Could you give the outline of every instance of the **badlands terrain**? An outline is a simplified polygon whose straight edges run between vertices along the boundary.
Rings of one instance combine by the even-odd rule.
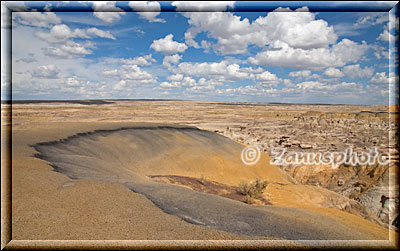
[[[397,245],[398,231],[393,222],[398,213],[398,140],[398,106],[314,105],[177,101],[131,101],[99,100],[66,102],[17,102],[12,105],[2,104],[2,130],[12,128],[10,145],[2,139],[2,148],[8,146],[11,153],[11,172],[2,171],[3,177],[10,174],[10,186],[12,198],[11,205],[12,224],[4,230],[10,232],[13,240],[252,240],[246,245],[292,246],[313,245],[307,241],[326,240],[337,240],[323,245],[393,247]],[[328,165],[271,165],[270,161],[274,147],[282,147],[290,151],[309,152],[344,151],[350,147],[355,151],[367,151],[373,147],[390,155],[390,161],[384,165],[351,166],[343,164],[334,169]],[[241,151],[248,145],[258,146],[262,153],[256,165],[246,166],[241,159]],[[258,180],[266,183],[255,197],[242,192],[246,184],[254,184]],[[202,245],[229,245],[221,242],[210,242]],[[2,167],[7,165],[6,158],[2,157]],[[382,195],[388,198],[382,203]]]

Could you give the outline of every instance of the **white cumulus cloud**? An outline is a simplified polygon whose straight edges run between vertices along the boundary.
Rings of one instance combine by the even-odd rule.
[[[360,64],[353,64],[355,65],[350,65],[343,67],[342,71],[349,77],[352,78],[357,78],[355,77],[364,78],[370,78],[372,75],[374,71],[375,70],[371,67],[366,67],[362,68],[361,69]]]
[[[226,61],[219,62],[208,62],[198,63],[186,62],[180,63],[174,71],[177,73],[181,73],[186,75],[190,75],[200,77],[205,77],[210,78],[221,81],[232,81],[246,79],[250,78],[253,76],[252,74],[242,70],[242,69],[238,64],[234,63],[235,64],[230,64]]]
[[[50,43],[65,43],[68,39],[75,38],[84,38],[88,39],[92,38],[88,35],[91,34],[100,37],[109,39],[116,40],[116,39],[110,32],[101,30],[97,28],[92,27],[85,30],[83,29],[76,29],[72,31],[67,25],[63,24],[58,24],[60,25],[56,25],[51,28],[49,33],[41,32],[42,31],[36,32],[37,36],[46,41]]]
[[[360,59],[369,47],[366,43],[359,44],[353,41],[346,39],[344,39],[330,48],[319,48],[309,49],[293,48],[284,42],[276,41],[273,46],[275,49],[271,50],[267,49],[259,53],[254,57],[249,57],[249,62],[256,65],[283,66],[297,68],[310,68],[333,67],[341,67],[350,62],[354,62]]]
[[[37,36],[46,41],[50,43],[63,43],[67,41],[68,39],[77,37],[80,38],[89,38],[85,31],[81,29],[75,29],[73,32],[67,25],[63,24],[59,24],[52,27],[49,33],[39,32],[36,33]]]
[[[49,28],[53,25],[62,23],[61,22],[61,20],[55,13],[51,12],[14,12],[13,15],[14,20],[21,24],[26,25],[32,26]]]
[[[386,42],[390,41],[394,42],[395,38],[395,36],[391,34],[388,30],[384,30],[377,38],[377,40],[380,40]]]
[[[171,5],[176,7],[176,11],[205,11],[210,11],[212,12],[223,11],[227,10],[228,7],[233,8],[234,6],[235,1],[173,1]]]
[[[131,85],[148,84],[153,84],[157,82],[157,77],[154,76],[150,73],[145,70],[141,69],[140,66],[133,64],[125,64],[123,65],[117,69],[111,69],[103,70],[103,75],[106,77],[114,78],[118,78],[125,81]],[[121,81],[120,86],[123,85]]]
[[[115,6],[116,2],[106,1],[93,1],[93,8],[95,12],[92,14],[94,15],[98,18],[104,22],[108,24],[111,24],[120,20],[121,16],[121,15],[125,15],[125,13],[122,9]]]
[[[152,56],[152,54],[148,54],[148,55],[136,57],[132,59],[121,59],[120,61],[125,64],[138,65],[151,65],[151,64],[156,62],[156,61]]]
[[[68,40],[66,43],[58,47],[52,47],[54,46],[43,48],[43,50],[45,55],[50,57],[63,58],[63,59],[77,57],[84,56],[92,53],[91,49],[89,48],[94,48],[93,44],[89,42],[83,43],[79,43],[72,41]]]
[[[303,70],[301,71],[290,72],[289,74],[289,77],[304,78],[306,78],[310,77],[312,72],[309,70]]]
[[[181,86],[180,82],[169,82],[165,81],[161,83],[160,86],[162,88],[168,88],[166,89],[175,88],[180,88]]]
[[[96,35],[97,36],[102,38],[106,38],[114,40],[116,40],[116,38],[108,31],[104,31],[94,27],[87,29],[87,33]]]
[[[343,82],[336,84],[320,83],[322,82],[316,81],[305,81],[307,82],[303,82],[296,85],[300,90],[308,92],[316,92],[316,93],[320,92],[324,94],[337,95],[339,95],[345,93],[357,91],[361,91],[363,89],[361,85],[353,82],[347,83],[349,82]],[[330,92],[331,93],[326,93],[326,92]]]
[[[340,78],[344,76],[344,75],[339,69],[332,67],[327,68],[324,72],[324,76],[325,75],[332,78]]]
[[[260,81],[258,82],[264,85],[274,85],[278,84],[279,80],[279,78],[274,74],[268,71],[264,71],[263,73],[260,73],[255,76],[256,80]]]
[[[169,81],[179,81],[183,80],[183,76],[184,78],[183,74],[174,74],[176,75],[172,75],[167,78]]]
[[[376,84],[388,85],[390,80],[388,76],[387,77],[386,72],[377,72],[372,78],[369,83]]]
[[[252,44],[262,47],[275,41],[281,41],[294,48],[310,49],[313,48],[325,48],[336,42],[337,36],[334,32],[333,27],[328,25],[327,21],[320,19],[316,21],[314,13],[307,12],[308,8],[301,8],[302,12],[286,10],[288,12],[270,12],[267,16],[258,18],[252,22],[247,19],[228,12],[184,12],[183,15],[189,19],[188,22],[191,25],[185,34],[186,43],[191,47],[208,49],[210,46],[222,54],[239,54],[247,52],[247,47]],[[215,44],[210,44],[203,40],[200,44],[195,39],[200,32],[205,32],[211,37],[217,40]]]
[[[175,54],[181,52],[183,52],[188,48],[186,44],[173,41],[173,34],[169,34],[164,38],[162,38],[158,40],[154,40],[150,47],[151,48],[157,52],[161,52],[165,54]]]
[[[161,7],[159,3],[154,1],[131,1],[130,0],[129,5],[133,10],[137,11],[138,15],[142,18],[147,20],[151,22],[160,22],[164,23],[165,21],[164,19],[158,18],[156,17],[160,14],[161,8]]]
[[[173,54],[175,55],[168,55],[164,57],[163,61],[163,65],[169,67],[173,64],[175,64],[179,63],[179,62],[182,58],[182,56],[177,54]]]

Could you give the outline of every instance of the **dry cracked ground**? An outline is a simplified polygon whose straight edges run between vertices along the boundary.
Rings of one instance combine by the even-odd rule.
[[[394,221],[398,214],[398,106],[326,105],[313,105],[176,101],[105,101],[95,101],[15,103],[11,106],[2,103],[2,128],[11,127],[12,177],[12,222],[11,231],[13,240],[103,239],[108,240],[177,240],[291,240],[288,246],[299,245],[298,240],[369,240],[388,239],[398,231]],[[270,165],[272,150],[277,147],[296,152],[342,152],[350,147],[355,151],[367,151],[372,148],[390,155],[390,161],[383,165],[377,164],[352,166],[343,164],[334,169],[329,165]],[[257,164],[248,167],[241,160],[241,151],[247,145],[257,145],[263,153]],[[254,196],[246,195],[242,188],[247,184],[254,184],[255,180],[266,181],[265,186]]]

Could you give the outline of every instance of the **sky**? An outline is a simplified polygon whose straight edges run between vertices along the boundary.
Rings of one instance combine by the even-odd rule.
[[[297,1],[295,6],[281,2],[270,3],[222,2],[166,2],[126,1],[122,2],[26,2],[12,5],[11,26],[11,51],[12,99],[168,99],[253,102],[308,103],[337,104],[389,104],[389,96],[398,95],[398,89],[393,89],[398,83],[398,13],[393,8],[394,2],[342,3],[330,2],[330,12],[324,11],[319,2],[305,2]],[[368,12],[354,11],[358,5],[370,8]],[[344,8],[351,8],[351,12],[343,12]],[[7,84],[2,81],[2,87]]]

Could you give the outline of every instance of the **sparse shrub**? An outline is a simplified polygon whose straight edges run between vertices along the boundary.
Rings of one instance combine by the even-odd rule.
[[[254,199],[248,195],[246,195],[245,198],[245,203],[249,204],[253,204],[254,203]]]
[[[205,184],[206,180],[205,176],[203,175],[202,174],[199,180],[199,181],[203,186]]]
[[[246,202],[250,204],[253,202],[253,199],[257,198],[258,196],[262,194],[263,190],[267,187],[268,183],[267,181],[262,181],[259,179],[258,179],[255,181],[247,183],[241,182],[239,186],[239,193],[246,196]]]

